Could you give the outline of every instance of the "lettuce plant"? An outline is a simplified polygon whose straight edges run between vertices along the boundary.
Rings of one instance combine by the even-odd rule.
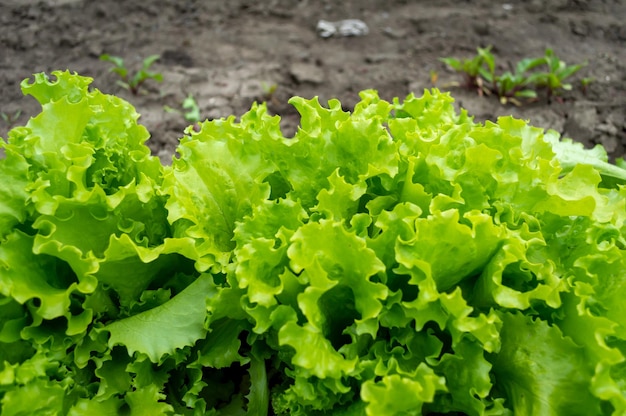
[[[456,113],[451,96],[434,90],[389,103],[372,91],[364,91],[353,112],[345,112],[336,99],[323,106],[315,99],[292,98],[291,102],[301,114],[301,126],[292,139],[282,136],[278,117],[268,115],[265,105],[255,105],[244,116],[202,122],[198,131],[188,127],[171,166],[162,166],[144,144],[149,135],[130,104],[88,87],[91,79],[56,71],[54,81],[42,73],[22,83],[23,91],[40,101],[43,111],[0,141],[7,155],[0,163],[0,409],[3,415],[37,414],[80,415],[109,414],[150,415],[405,415],[438,414],[497,415],[623,415],[626,411],[626,271],[626,170],[608,163],[602,148],[590,150],[508,116],[479,125],[464,111]]]

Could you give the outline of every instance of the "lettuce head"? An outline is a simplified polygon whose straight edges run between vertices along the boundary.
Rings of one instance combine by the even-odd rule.
[[[163,166],[144,143],[150,137],[130,103],[88,87],[92,79],[59,71],[22,82],[22,91],[41,103],[41,113],[0,140],[6,156],[0,160],[0,412],[4,415],[355,415],[624,415],[626,407],[626,170],[609,162],[602,147],[589,150],[511,116],[478,124],[463,110],[456,110],[451,95],[434,90],[386,102],[374,90],[363,91],[353,111],[345,111],[337,99],[326,103],[294,96],[290,102],[300,112],[300,126],[293,137],[284,137],[278,116],[270,116],[264,104],[255,104],[245,115],[208,121],[185,131],[171,165]]]

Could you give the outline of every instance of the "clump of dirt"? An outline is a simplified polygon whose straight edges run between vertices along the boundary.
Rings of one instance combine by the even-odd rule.
[[[105,92],[121,96],[136,106],[152,136],[149,145],[167,164],[185,127],[189,124],[180,112],[166,111],[166,107],[180,109],[183,100],[191,94],[199,105],[201,117],[210,119],[245,113],[254,101],[267,101],[270,111],[281,116],[286,134],[294,130],[299,116],[286,102],[291,96],[318,97],[321,102],[337,97],[348,110],[358,101],[358,91],[375,88],[385,100],[413,93],[420,95],[424,88],[449,89],[459,104],[480,122],[509,114],[528,120],[535,126],[553,129],[589,147],[602,143],[613,160],[626,154],[626,28],[626,7],[621,0],[570,0],[493,2],[489,0],[424,0],[419,2],[378,0],[327,1],[289,0],[250,1],[148,0],[137,2],[70,0],[7,0],[0,5],[0,111],[8,120],[0,120],[0,138],[14,125],[23,124],[40,109],[30,97],[22,97],[19,82],[37,72],[68,69],[94,78],[94,86]],[[576,77],[594,78],[585,90],[575,80],[573,89],[555,100],[542,99],[522,106],[500,104],[496,97],[485,97],[452,85],[459,78],[438,59],[442,57],[466,58],[474,55],[477,47],[491,45],[502,70],[523,58],[541,56],[548,47],[569,64],[588,62]],[[130,67],[138,67],[144,58],[155,53],[162,57],[153,67],[164,75],[162,84],[148,82],[143,93],[135,96],[118,86],[116,75],[109,72],[111,65],[98,59],[104,53],[123,57]],[[350,18],[361,19],[370,28],[366,36],[321,38],[314,30],[319,19],[333,21]],[[432,73],[438,74],[434,85]]]

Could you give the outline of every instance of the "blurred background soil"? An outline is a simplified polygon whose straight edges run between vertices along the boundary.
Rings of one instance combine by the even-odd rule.
[[[355,0],[351,1],[269,0],[263,2],[243,0],[124,0],[0,0],[0,115],[0,137],[5,137],[12,126],[24,124],[41,109],[33,98],[21,96],[20,82],[34,73],[66,69],[94,78],[93,87],[120,96],[134,104],[152,135],[148,145],[167,164],[188,122],[180,112],[166,111],[166,107],[181,109],[182,101],[191,94],[199,106],[202,120],[244,114],[254,101],[267,101],[270,111],[281,116],[285,134],[292,134],[300,118],[287,101],[291,96],[318,97],[322,103],[337,97],[349,111],[359,99],[359,90],[374,88],[386,100],[435,87],[448,91],[478,122],[509,114],[528,120],[535,126],[553,129],[590,147],[600,142],[613,159],[626,154],[626,6],[622,0],[511,0],[506,2],[487,0]],[[484,97],[455,85],[461,79],[438,59],[442,57],[468,58],[475,55],[476,48],[491,45],[500,71],[509,69],[522,58],[542,56],[549,47],[567,64],[588,63],[572,80],[573,89],[551,102],[542,96],[538,101],[520,106],[500,104],[496,96]],[[134,96],[115,83],[119,78],[109,71],[111,64],[98,59],[104,53],[122,57],[133,70],[150,54],[162,56],[152,68],[163,75],[163,83],[147,82],[142,93]],[[321,38],[315,29],[319,19],[332,20],[361,19],[370,28],[366,36]],[[586,89],[582,88],[581,78],[594,78]]]

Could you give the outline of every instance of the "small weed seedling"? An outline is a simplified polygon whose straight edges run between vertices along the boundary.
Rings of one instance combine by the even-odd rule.
[[[0,116],[9,129],[13,127],[17,122],[22,112],[21,110],[17,110],[13,113],[0,112]]]
[[[110,71],[118,74],[121,79],[116,83],[129,91],[134,95],[139,94],[142,84],[151,79],[162,83],[163,78],[161,73],[150,71],[150,67],[160,58],[160,55],[153,55],[149,56],[143,60],[141,69],[133,74],[130,71],[126,66],[123,58],[106,54],[100,55],[100,60],[106,61],[111,63],[115,66]]]
[[[195,99],[192,94],[189,94],[183,101],[181,105],[182,110],[187,110],[183,111],[167,106],[163,107],[165,111],[171,113],[177,113],[182,115],[186,121],[192,123],[196,123],[200,121],[200,110],[196,100]]]
[[[275,94],[278,88],[278,84],[274,83],[261,82],[261,86],[262,90],[263,93],[262,98],[265,102],[277,104],[277,100]]]
[[[433,69],[431,69],[429,73],[430,81],[433,86],[436,86],[438,79],[439,75],[437,71]]]
[[[184,118],[189,122],[194,123],[198,123],[200,120],[200,110],[196,100],[191,93],[185,99],[182,104],[182,108],[185,110],[188,110],[183,113]]]
[[[531,75],[532,80],[537,87],[546,89],[548,101],[561,90],[568,91],[572,89],[572,85],[564,81],[585,66],[583,64],[569,65],[559,59],[554,53],[552,49],[547,49],[543,58],[538,58],[548,67],[548,71],[544,72],[541,72]]]
[[[591,77],[586,77],[581,79],[581,88],[583,92],[584,95],[585,93],[586,95],[589,84],[591,84],[595,79]]]
[[[181,105],[182,111],[165,105],[164,110],[170,113],[177,113],[182,115],[186,121],[193,124],[194,129],[198,127],[198,123],[201,121],[200,110],[198,104],[192,94],[189,94],[183,101]]]
[[[573,65],[568,65],[557,57],[551,49],[547,49],[543,57],[522,59],[511,70],[497,74],[495,57],[491,52],[491,47],[477,49],[477,55],[470,59],[460,60],[453,58],[441,58],[440,60],[456,71],[462,74],[464,78],[464,87],[470,89],[476,89],[479,95],[496,95],[502,104],[512,103],[516,105],[521,105],[520,99],[537,100],[539,90],[546,90],[548,101],[562,90],[570,90],[572,86],[564,81],[585,66],[583,64]],[[582,83],[583,90],[589,84],[590,78],[589,81]],[[542,71],[543,67],[548,69]]]
[[[494,56],[490,53],[491,46],[484,48],[477,48],[478,54],[474,57],[470,59],[461,60],[454,58],[441,58],[440,60],[459,73],[463,74],[464,78],[463,86],[468,89],[476,89],[479,95],[481,95],[486,91],[483,87],[483,79],[481,78],[483,75],[485,63]]]

